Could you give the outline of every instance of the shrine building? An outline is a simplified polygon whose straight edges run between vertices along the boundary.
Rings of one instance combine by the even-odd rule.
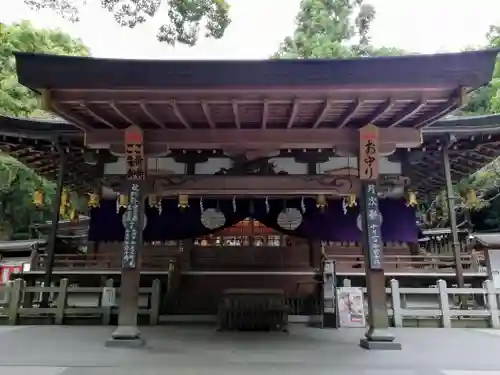
[[[29,271],[23,272],[32,281],[52,282],[64,276],[83,286],[92,274],[115,278],[120,287],[118,326],[110,342],[114,344],[143,342],[137,325],[139,285],[154,278],[161,278],[164,315],[214,315],[228,289],[257,294],[276,293],[283,296],[296,315],[315,315],[321,307],[322,265],[325,260],[335,260],[336,275],[360,277],[367,288],[369,328],[360,345],[368,348],[400,345],[389,332],[385,289],[388,275],[409,272],[417,273],[427,269],[411,260],[418,255],[417,201],[426,200],[497,158],[500,122],[493,117],[460,119],[447,117],[466,103],[468,94],[490,82],[498,51],[486,50],[447,54],[332,60],[200,61],[120,60],[16,53],[19,82],[40,95],[44,109],[54,114],[54,119],[0,118],[1,149],[59,185],[54,211],[53,228],[45,252],[35,252]],[[63,255],[56,247],[56,229],[70,192],[89,196],[90,223],[86,251]],[[461,253],[456,235],[453,255],[432,269],[433,273],[454,263],[460,281],[473,276],[474,262],[468,254]]]

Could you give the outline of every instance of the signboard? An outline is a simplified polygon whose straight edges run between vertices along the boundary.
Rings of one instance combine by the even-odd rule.
[[[379,154],[379,129],[373,125],[368,125],[360,129],[359,161],[359,178],[363,181],[370,181],[378,179],[380,173],[379,168],[380,159]]]
[[[112,307],[116,305],[116,289],[113,287],[104,287],[102,291],[102,295],[101,304],[102,307]]]
[[[341,287],[337,289],[337,299],[339,318],[339,323],[341,328],[358,328],[366,326],[366,322],[363,293],[363,289],[355,287]]]
[[[124,213],[125,217],[124,224],[125,222],[125,233],[123,245],[124,247],[122,262],[122,268],[132,269],[136,268],[138,248],[142,242],[143,223],[141,223],[140,205],[142,198],[140,183],[130,183],[129,198],[129,203],[126,212]]]
[[[378,202],[377,186],[376,183],[362,183],[362,205],[361,209],[362,215],[362,221],[363,245],[368,250],[369,262],[370,269],[383,269],[383,243],[381,235],[381,216],[379,211]]]
[[[125,233],[123,245],[122,269],[132,269],[137,267],[137,255],[139,247],[142,242],[143,219],[142,210],[142,183],[146,177],[146,169],[144,157],[143,133],[141,128],[137,126],[130,126],[125,132],[126,175],[126,179],[130,181],[128,194],[129,198],[129,203],[126,211],[124,214],[124,221]]]
[[[136,126],[131,126],[125,130],[125,144],[126,166],[126,176],[128,180],[145,180],[145,164],[144,155],[143,134],[142,129]]]

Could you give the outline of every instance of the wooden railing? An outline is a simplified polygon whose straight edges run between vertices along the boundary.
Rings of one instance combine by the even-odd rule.
[[[20,318],[41,317],[47,317],[57,324],[64,324],[67,318],[99,318],[103,324],[110,324],[111,316],[118,313],[117,307],[119,299],[120,288],[114,288],[117,297],[115,306],[101,306],[103,287],[81,287],[69,285],[68,279],[62,279],[57,287],[26,286],[25,280],[18,279],[5,285],[0,285],[0,293],[3,297],[0,301],[0,317],[7,318],[9,324],[17,324]],[[152,286],[147,288],[140,288],[139,307],[139,315],[149,315],[149,324],[154,325],[158,324],[160,309],[161,287],[159,280],[154,280]],[[52,303],[46,308],[37,307],[35,301],[43,292],[51,294]],[[105,285],[109,288],[113,288],[113,280],[109,279]]]
[[[466,319],[471,327],[475,326],[474,322],[484,320],[489,328],[500,329],[500,312],[498,306],[498,302],[500,298],[500,289],[495,289],[493,282],[489,280],[485,281],[482,288],[449,288],[445,280],[438,280],[436,285],[428,288],[401,288],[398,281],[394,279],[390,281],[390,287],[385,289],[388,297],[388,310],[394,327],[407,327],[407,320],[433,320],[438,321],[436,325],[445,328],[452,328],[458,320]],[[466,306],[461,305],[459,296],[465,296]],[[412,303],[408,296],[422,297]]]
[[[273,270],[285,270],[289,269],[298,270],[311,268],[309,249],[296,247],[285,248],[279,247],[193,247],[190,252],[188,265],[193,270],[260,270],[264,269]],[[427,273],[431,272],[450,273],[455,273],[455,261],[453,255],[417,255],[399,254],[389,251],[384,256],[385,270],[389,272],[418,272]],[[56,254],[54,260],[54,270],[119,270],[121,266],[120,252],[110,253],[81,255],[75,254]],[[180,266],[183,262],[180,258],[184,255],[171,252],[170,254],[149,252],[140,254],[140,268],[147,271],[168,271],[170,264],[174,263]],[[341,253],[327,251],[327,256],[331,259],[337,261],[337,272],[357,272],[364,271],[364,258],[361,252]],[[480,254],[463,254],[460,259],[464,270],[468,272],[484,272],[484,257]],[[45,270],[45,256],[36,254],[31,263],[31,270]]]
[[[423,256],[401,255],[384,255],[384,268],[386,271],[401,272],[418,272],[427,273],[425,272],[455,273],[455,261],[453,256]],[[335,259],[338,272],[357,271],[364,271],[365,265],[364,260],[362,255],[332,255],[331,259]],[[482,262],[484,259],[477,255],[461,255],[461,262],[463,269],[469,272],[479,272],[483,270]]]
[[[54,258],[54,269],[59,270],[76,270],[80,269],[93,270],[100,270],[121,269],[121,254],[111,254],[106,254],[81,255],[77,254],[56,254]],[[144,255],[140,257],[140,265],[143,270],[158,270],[167,271],[170,263],[176,262],[177,257],[173,255]],[[45,270],[45,256],[39,255],[36,259],[32,261],[32,270]]]

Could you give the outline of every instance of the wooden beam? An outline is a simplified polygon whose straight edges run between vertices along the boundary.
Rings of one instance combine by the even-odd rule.
[[[194,149],[198,150],[209,149],[270,149],[274,150],[285,149],[331,149],[335,147],[358,146],[358,131],[354,129],[257,129],[204,129],[194,130],[146,129],[144,133],[145,145],[165,145],[172,149]],[[412,148],[420,146],[422,142],[421,130],[402,128],[390,129],[380,128],[381,149],[387,149],[389,145],[407,148]],[[85,146],[92,148],[102,148],[111,145],[122,144],[123,131],[118,129],[104,129],[85,132]]]
[[[351,175],[344,174],[322,175],[271,175],[267,176],[255,175],[236,176],[232,175],[150,175],[147,180],[148,192],[166,196],[176,196],[180,194],[185,194],[199,196],[221,195],[230,196],[244,195],[257,196],[315,196],[321,194],[332,196],[339,196],[359,192],[359,179]],[[408,179],[403,178],[399,179],[392,175],[381,176],[380,183],[382,190],[392,189],[399,186],[404,186],[408,184]],[[106,185],[117,191],[125,190],[126,182],[124,175],[106,175],[103,180]]]

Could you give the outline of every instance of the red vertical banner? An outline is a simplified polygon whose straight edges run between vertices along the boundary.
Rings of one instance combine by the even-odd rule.
[[[378,179],[380,172],[379,167],[380,161],[379,148],[380,144],[379,137],[379,128],[371,124],[360,129],[359,160],[359,178],[363,181],[373,181]]]
[[[145,180],[146,162],[144,158],[144,138],[142,129],[137,126],[131,126],[125,130],[125,140],[126,172],[128,180]]]

